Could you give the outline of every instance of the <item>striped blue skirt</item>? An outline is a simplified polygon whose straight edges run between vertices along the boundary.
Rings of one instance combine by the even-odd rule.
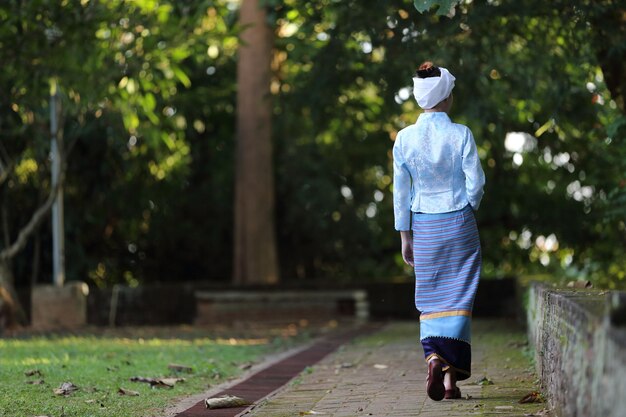
[[[415,304],[420,313],[420,338],[427,362],[435,356],[443,362],[445,371],[451,368],[456,371],[458,381],[469,378],[471,371],[471,319],[472,309],[481,271],[481,251],[478,231],[473,211],[469,205],[463,209],[455,212],[437,214],[413,213],[413,245],[415,268]]]

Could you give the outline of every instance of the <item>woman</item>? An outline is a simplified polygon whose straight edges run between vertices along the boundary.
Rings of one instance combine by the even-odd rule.
[[[430,398],[436,400],[461,398],[461,393],[455,382],[469,378],[471,361],[470,330],[471,313],[481,269],[481,250],[474,213],[478,208],[482,197],[485,179],[472,133],[468,127],[451,122],[447,114],[452,106],[455,77],[446,69],[427,62],[420,66],[414,78],[414,95],[423,112],[414,125],[402,129],[397,135],[393,149],[394,167],[394,204],[395,228],[401,233],[402,255],[405,262],[414,267],[416,280],[415,302],[420,314],[420,338],[428,365],[427,392]]]

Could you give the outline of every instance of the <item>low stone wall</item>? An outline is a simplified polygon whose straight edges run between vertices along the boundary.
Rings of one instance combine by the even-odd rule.
[[[299,302],[298,309],[310,309],[305,315],[315,314],[321,319],[321,313],[346,317],[364,317],[364,313],[374,320],[401,319],[418,321],[419,315],[414,304],[414,281],[397,282],[363,283],[356,288],[333,283],[320,281],[307,285],[284,283],[272,289],[265,287],[239,288],[227,285],[210,286],[203,284],[191,282],[148,284],[134,288],[122,285],[107,289],[91,288],[87,299],[87,311],[88,323],[94,325],[165,325],[198,323],[212,316],[215,309],[208,301],[196,303],[195,293],[213,294],[215,297],[232,292],[248,292],[253,293],[274,292],[278,293],[301,292],[323,295],[314,295],[306,302]],[[514,278],[481,279],[476,297],[473,314],[477,317],[517,317],[519,295]],[[353,291],[365,291],[358,298],[360,302],[353,296]],[[324,298],[327,293],[333,294],[327,303]],[[222,315],[228,308],[222,304]],[[288,308],[289,301],[284,299]],[[266,314],[267,310],[258,314]]]
[[[560,417],[621,417],[626,415],[626,327],[623,320],[626,298],[623,293],[593,290],[554,289],[543,284],[534,283],[530,286],[527,313],[529,340],[535,351],[536,367],[543,389],[547,393],[550,405]]]
[[[369,309],[367,292],[363,290],[286,290],[275,289],[262,291],[245,291],[241,290],[221,291],[199,291],[195,293],[197,313],[195,323],[204,325],[217,323],[226,324],[259,321],[278,323],[305,320],[313,322],[330,320],[335,318],[348,317],[365,320],[369,317]]]
[[[104,289],[92,288],[88,300],[88,318],[89,324],[98,325],[169,325],[186,323],[191,324],[195,316],[194,287],[189,284],[174,284],[148,285],[134,288],[120,285],[116,286],[111,289]]]

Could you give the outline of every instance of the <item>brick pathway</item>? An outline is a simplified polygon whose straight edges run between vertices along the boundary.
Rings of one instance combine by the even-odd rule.
[[[525,334],[516,324],[499,321],[485,321],[475,320],[473,324],[473,376],[459,384],[464,398],[460,400],[431,401],[425,394],[426,368],[418,338],[418,326],[413,323],[391,323],[375,334],[355,341],[341,348],[301,374],[276,393],[240,415],[247,417],[285,417],[315,415],[334,417],[384,416],[403,417],[408,416],[431,417],[481,415],[522,416],[549,416],[542,404],[518,404],[519,400],[537,387],[525,341]],[[480,385],[476,382],[485,377],[492,381],[493,385]]]

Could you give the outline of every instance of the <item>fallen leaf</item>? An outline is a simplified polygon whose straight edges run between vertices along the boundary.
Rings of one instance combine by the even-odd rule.
[[[544,408],[545,409],[539,410],[539,411],[535,413],[525,414],[524,415],[528,417],[543,417],[551,415],[549,410]]]
[[[216,409],[223,408],[240,407],[250,405],[250,402],[240,397],[229,395],[225,395],[220,397],[207,398],[205,401],[205,407],[208,409]]]
[[[375,363],[374,368],[379,369],[384,369],[388,368],[388,366],[383,364],[376,364]]]
[[[45,381],[42,379],[38,379],[36,380],[32,380],[26,381],[27,384],[36,385],[41,385],[45,384]]]
[[[124,387],[120,387],[118,390],[118,394],[120,395],[133,396],[139,396],[140,394],[139,392],[123,388]]]
[[[247,362],[238,366],[239,369],[243,370],[247,370],[251,368],[254,364],[253,362]]]
[[[54,394],[57,395],[62,395],[67,396],[76,391],[79,389],[77,386],[70,382],[63,382],[59,388],[54,390]]]
[[[25,376],[27,376],[28,377],[37,375],[38,376],[43,376],[42,372],[40,370],[36,369],[31,369],[33,370],[28,370],[24,372]]]
[[[345,362],[335,366],[337,367],[335,368],[350,368],[354,367],[354,364],[349,362]]]
[[[189,366],[178,364],[169,364],[168,367],[171,370],[178,372],[192,373],[193,372],[193,368]]]
[[[149,383],[151,387],[165,387],[170,388],[174,387],[177,382],[183,382],[186,380],[183,378],[157,378],[135,377],[131,377],[130,380],[132,382],[138,382]]]
[[[181,382],[185,382],[185,378],[159,378],[156,383],[166,385],[171,387],[175,386],[176,383]]]
[[[569,281],[567,285],[568,288],[573,288],[584,289],[593,288],[593,284],[588,280],[581,279],[579,280],[573,281]]]
[[[520,404],[529,403],[540,403],[544,402],[542,395],[537,391],[533,391],[528,394],[521,399],[519,401]]]
[[[486,377],[484,377],[482,378],[475,383],[478,385],[484,386],[487,385],[492,385],[494,384],[493,381]]]
[[[135,376],[136,377],[131,377],[130,380],[132,382],[142,382],[151,384],[155,383],[156,379],[154,378],[149,378],[145,377]]]

